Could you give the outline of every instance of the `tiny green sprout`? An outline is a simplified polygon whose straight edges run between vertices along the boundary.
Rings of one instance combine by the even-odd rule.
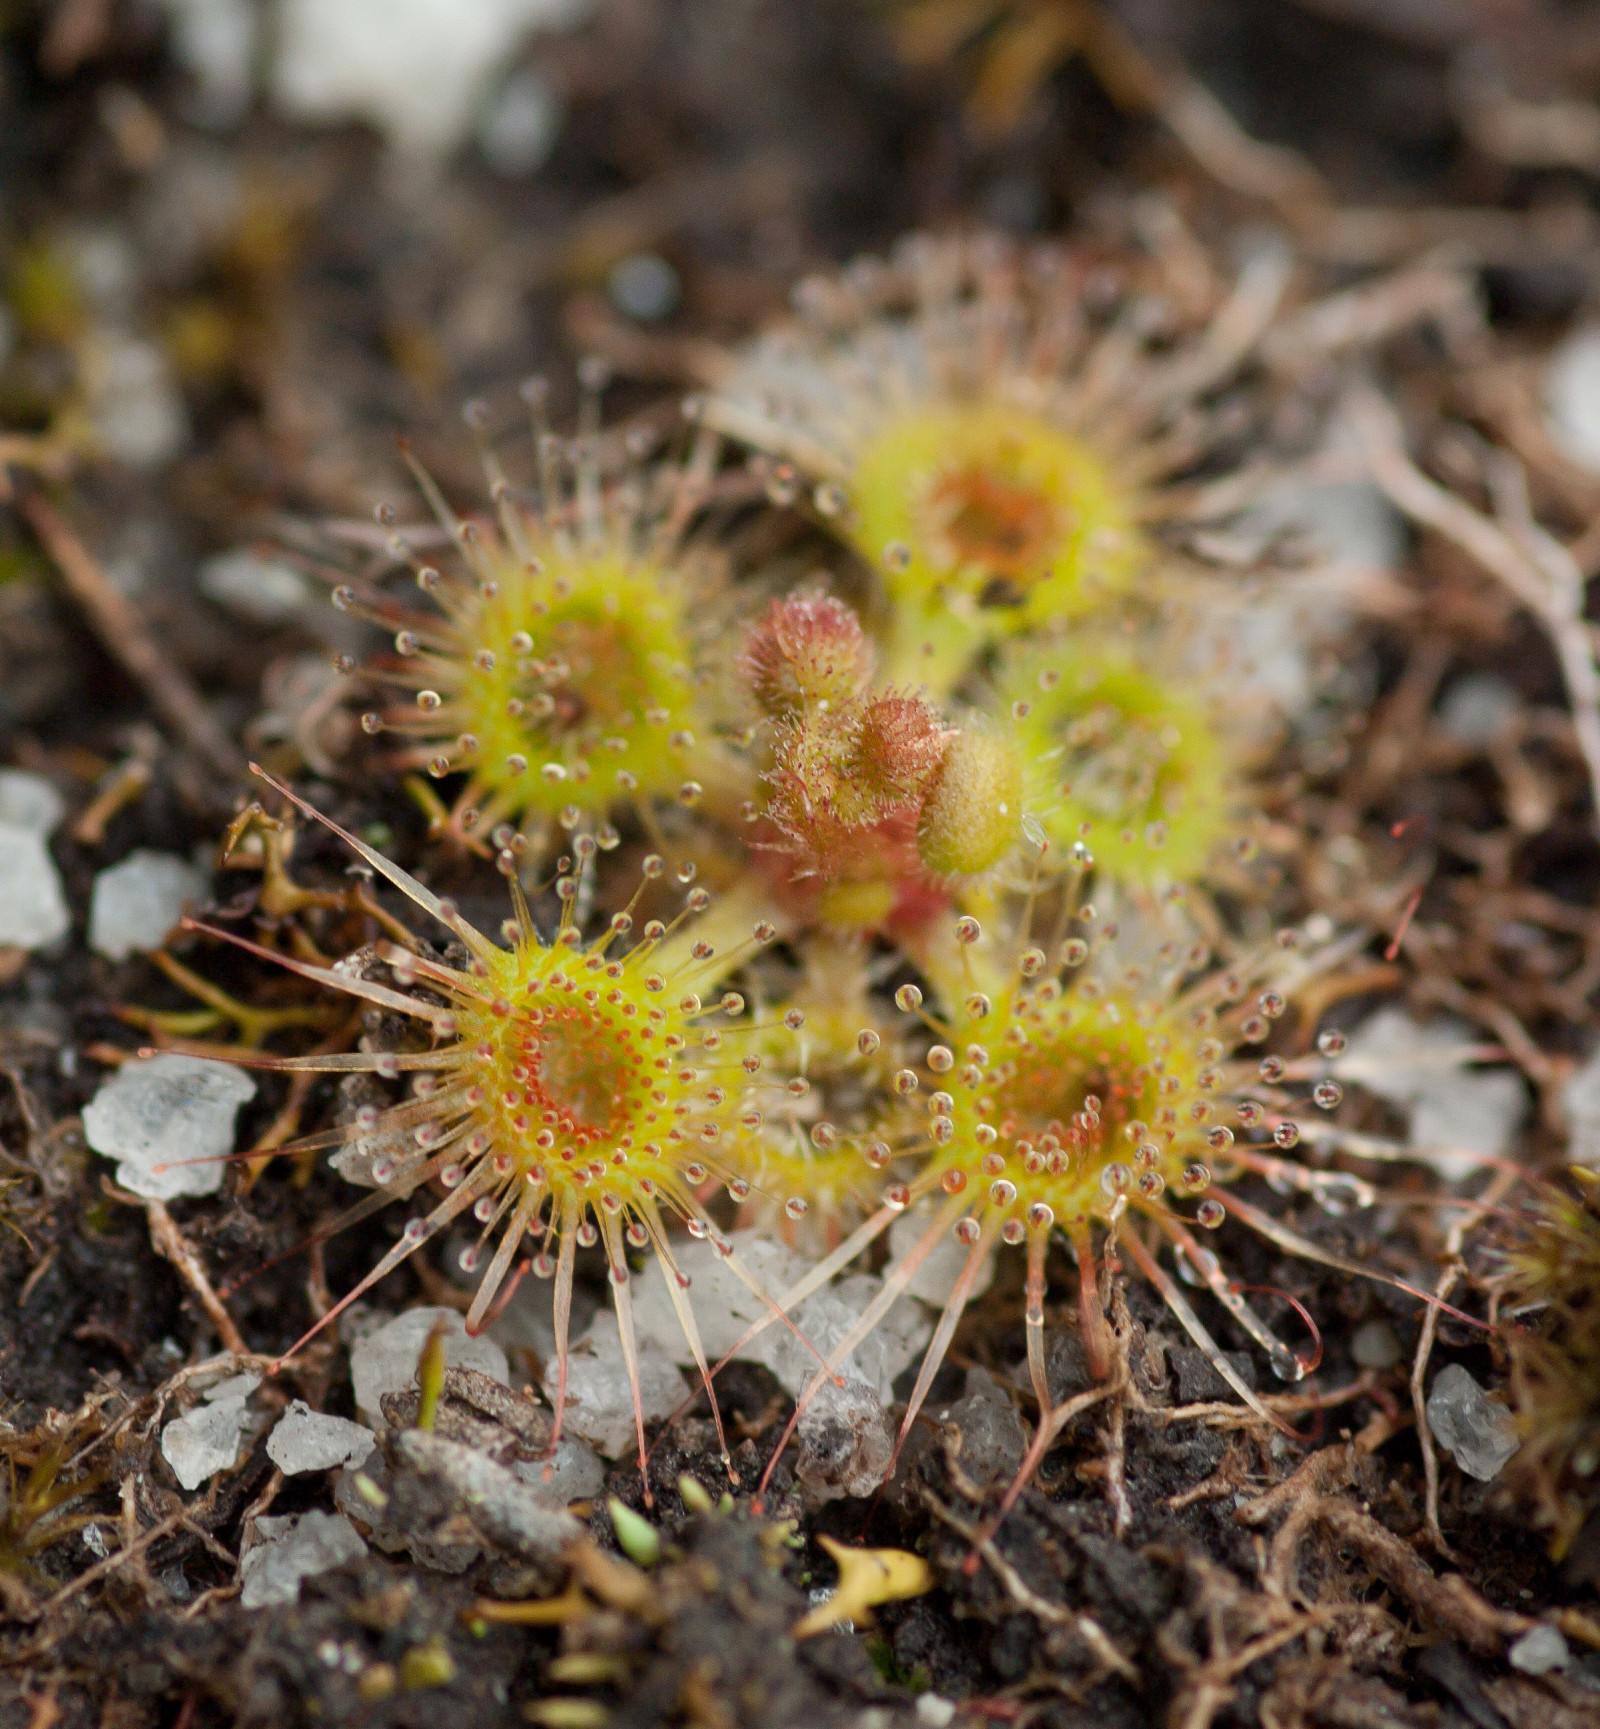
[[[677,1485],[681,1499],[687,1511],[699,1515],[708,1515],[714,1511],[714,1503],[708,1491],[692,1476],[686,1473],[679,1476]]]
[[[524,1715],[531,1721],[545,1726],[545,1729],[603,1729],[608,1720],[608,1714],[603,1706],[594,1701],[580,1698],[553,1698],[535,1702],[524,1708]]]
[[[617,1496],[610,1496],[607,1504],[618,1543],[628,1557],[641,1567],[654,1567],[661,1559],[661,1540],[659,1531],[640,1515],[629,1508]]]
[[[731,1492],[724,1491],[717,1503],[717,1512],[725,1516],[733,1513],[735,1509],[735,1503]]]
[[[546,1670],[551,1680],[568,1685],[598,1685],[623,1679],[627,1672],[626,1661],[619,1656],[598,1652],[574,1652],[551,1660]]]
[[[412,1647],[405,1652],[400,1661],[399,1670],[401,1682],[406,1691],[418,1691],[448,1685],[457,1676],[457,1667],[447,1645],[441,1637],[436,1636],[426,1642]]]
[[[415,1425],[419,1430],[432,1431],[443,1390],[446,1365],[445,1354],[446,1325],[441,1319],[435,1323],[424,1342],[418,1361],[417,1378],[421,1396]]]
[[[372,1478],[363,1473],[357,1472],[353,1479],[355,1488],[361,1499],[376,1510],[381,1511],[388,1505],[389,1496]]]

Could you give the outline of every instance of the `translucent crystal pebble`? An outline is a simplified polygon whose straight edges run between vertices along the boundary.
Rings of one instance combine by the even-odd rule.
[[[729,1258],[718,1253],[708,1241],[673,1242],[673,1257],[692,1285],[684,1295],[691,1300],[705,1350],[713,1362],[732,1349],[746,1329],[768,1312],[765,1304],[738,1275]],[[633,1285],[635,1324],[640,1340],[648,1340],[683,1365],[692,1361],[660,1261],[653,1256]],[[754,1230],[731,1233],[730,1240],[737,1258],[769,1293],[778,1295],[803,1277],[807,1264],[786,1247]],[[783,1330],[775,1324],[768,1332]]]
[[[968,1250],[953,1235],[945,1234],[915,1271],[907,1288],[908,1294],[926,1303],[941,1307],[949,1296],[968,1259]],[[896,1218],[889,1231],[890,1263],[885,1276],[891,1275],[897,1265],[906,1259],[927,1228],[937,1208],[934,1203],[925,1201]],[[994,1277],[993,1251],[981,1266],[971,1290],[969,1300],[976,1300],[986,1292]]]
[[[1567,1156],[1571,1163],[1593,1169],[1600,1168],[1600,1046],[1596,1048],[1584,1063],[1575,1070],[1562,1089],[1561,1102],[1567,1117],[1571,1135]]]
[[[1481,747],[1490,743],[1514,720],[1521,706],[1521,700],[1515,688],[1495,673],[1474,671],[1456,678],[1445,690],[1437,708],[1438,725],[1454,739],[1464,744]]]
[[[882,1484],[893,1451],[893,1435],[887,1408],[874,1391],[863,1382],[850,1377],[842,1387],[827,1383],[801,1416],[797,1429],[799,1444],[796,1475],[808,1500],[816,1504],[843,1497],[866,1497]]]
[[[1354,1361],[1362,1368],[1381,1370],[1392,1368],[1402,1359],[1403,1351],[1400,1341],[1388,1321],[1377,1320],[1362,1324],[1351,1337],[1351,1354]]]
[[[893,1381],[919,1356],[931,1333],[931,1322],[917,1303],[902,1297],[836,1370],[848,1381],[862,1382],[885,1405],[893,1399]],[[872,1274],[856,1274],[812,1295],[794,1311],[795,1326],[825,1358],[841,1343],[883,1288],[883,1281]],[[787,1392],[798,1398],[817,1373],[817,1358],[787,1328],[774,1325],[740,1354],[767,1366]]]
[[[1451,1363],[1437,1374],[1426,1404],[1427,1419],[1434,1438],[1446,1449],[1465,1473],[1483,1482],[1494,1481],[1519,1447],[1513,1416],[1506,1407],[1492,1400],[1464,1367]]]
[[[1370,1017],[1350,1037],[1347,1049],[1331,1066],[1341,1081],[1354,1082],[1409,1113],[1411,1148],[1430,1154],[1430,1160],[1449,1180],[1458,1181],[1480,1167],[1483,1158],[1503,1156],[1526,1113],[1529,1095],[1521,1077],[1511,1068],[1468,1068],[1466,1053],[1482,1039],[1468,1024],[1445,1016],[1420,1025],[1402,1010],[1387,1007]]]
[[[576,1437],[562,1436],[552,1460],[518,1460],[511,1467],[515,1475],[530,1488],[542,1504],[551,1507],[565,1507],[576,1501],[587,1500],[598,1494],[604,1485],[607,1466],[591,1446]]]
[[[62,816],[63,804],[53,785],[42,776],[18,770],[0,770],[0,945],[33,949],[47,946],[67,934],[71,922],[58,871],[45,840]]]
[[[565,1427],[570,1433],[591,1443],[600,1453],[613,1458],[625,1456],[635,1444],[635,1412],[629,1377],[614,1316],[601,1314],[588,1334],[570,1352],[566,1393]],[[641,1404],[646,1423],[662,1420],[673,1413],[687,1396],[688,1386],[669,1354],[652,1342],[640,1340],[638,1352]],[[544,1390],[553,1403],[558,1387],[558,1367],[553,1358],[546,1367]]]
[[[116,461],[138,469],[156,469],[175,457],[189,440],[189,417],[164,350],[154,343],[119,332],[103,331],[89,385],[87,409],[92,431],[99,448]]]
[[[267,1455],[286,1476],[361,1464],[370,1455],[376,1440],[371,1430],[349,1420],[313,1411],[303,1400],[295,1400],[280,1419],[266,1442]]]
[[[94,1150],[118,1161],[117,1182],[125,1189],[142,1197],[164,1200],[180,1196],[213,1194],[222,1186],[226,1155],[233,1150],[236,1116],[240,1105],[255,1096],[256,1083],[240,1070],[228,1064],[177,1054],[162,1054],[150,1059],[128,1061],[99,1091],[82,1113],[86,1138]]]
[[[1542,1623],[1530,1629],[1512,1644],[1507,1653],[1508,1663],[1524,1673],[1537,1676],[1568,1667],[1571,1662],[1571,1651],[1566,1639],[1558,1628]]]
[[[1027,1445],[1027,1435],[1010,1397],[982,1367],[968,1369],[964,1397],[956,1403],[935,1413],[939,1422],[957,1427],[961,1435],[959,1461],[962,1472],[979,1486],[1009,1482],[1021,1464]]]
[[[297,1602],[302,1579],[346,1566],[364,1557],[368,1548],[350,1520],[342,1515],[313,1511],[297,1516],[261,1516],[255,1523],[257,1542],[243,1557],[240,1567],[240,1604],[250,1609]]]
[[[529,1277],[522,1280],[509,1302],[487,1329],[486,1335],[514,1356],[518,1348],[529,1348],[543,1361],[551,1360],[555,1352],[554,1307],[554,1279],[541,1277]],[[590,1324],[598,1307],[597,1295],[586,1286],[576,1285],[573,1293],[571,1318],[569,1324],[571,1336],[581,1337]],[[635,1304],[645,1280],[642,1276],[635,1286]]]
[[[1570,460],[1589,471],[1600,473],[1600,327],[1588,324],[1578,329],[1551,352],[1544,373],[1545,410],[1550,436]]]
[[[238,1458],[241,1439],[249,1422],[248,1397],[260,1380],[257,1376],[236,1377],[210,1390],[202,1403],[186,1415],[169,1422],[162,1431],[161,1451],[184,1490],[193,1491],[218,1473],[233,1468]]]
[[[206,877],[180,856],[139,848],[118,864],[96,875],[91,900],[88,942],[95,951],[116,961],[131,954],[159,948],[182,914],[200,903],[207,891]]]
[[[505,1384],[509,1384],[509,1365],[504,1349],[487,1337],[471,1337],[466,1330],[465,1318],[456,1309],[425,1305],[399,1315],[362,1339],[351,1351],[351,1374],[358,1414],[375,1428],[383,1426],[380,1400],[385,1393],[405,1391],[414,1385],[420,1352],[436,1322],[444,1321],[444,1365],[477,1370]]]
[[[440,160],[465,138],[497,73],[512,61],[527,36],[538,29],[566,29],[590,12],[588,0],[322,0],[290,0],[274,12],[276,49],[269,75],[269,92],[277,109],[291,119],[313,123],[358,119],[372,121],[397,154],[419,161]]]
[[[245,546],[214,554],[201,563],[196,574],[200,591],[209,599],[249,623],[274,625],[310,608],[314,594],[308,579],[283,560],[267,557]]]
[[[0,769],[0,823],[47,837],[61,820],[65,808],[63,799],[51,781],[44,776],[23,770]]]
[[[565,115],[560,96],[535,68],[527,68],[512,74],[480,114],[475,130],[477,145],[494,171],[505,178],[517,178],[538,170],[554,147]]]

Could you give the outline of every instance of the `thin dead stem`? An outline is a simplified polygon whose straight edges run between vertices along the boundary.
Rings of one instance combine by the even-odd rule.
[[[82,608],[104,648],[144,690],[179,742],[194,748],[217,774],[229,782],[244,774],[244,760],[186,675],[169,658],[148,626],[115,586],[61,513],[37,491],[21,491],[16,501],[77,604]]]
[[[236,1325],[214,1289],[196,1252],[179,1229],[162,1201],[147,1198],[143,1203],[149,1219],[152,1248],[173,1265],[195,1294],[225,1349],[241,1355],[248,1354],[248,1349]]]
[[[957,1532],[990,1567],[1015,1603],[1045,1624],[1067,1628],[1080,1637],[1104,1673],[1115,1673],[1137,1685],[1140,1674],[1134,1664],[1118,1650],[1099,1623],[1086,1612],[1069,1610],[1036,1594],[999,1551],[993,1540],[982,1536],[978,1527],[969,1524],[944,1506],[931,1492],[924,1488],[920,1493],[925,1504],[935,1517]]]
[[[1541,624],[1556,651],[1571,708],[1575,735],[1589,775],[1592,805],[1591,820],[1600,823],[1600,677],[1583,612],[1585,597],[1583,575],[1568,550],[1534,522],[1527,505],[1525,477],[1519,463],[1506,452],[1488,452],[1484,464],[1497,515],[1491,519],[1423,474],[1407,454],[1401,422],[1395,410],[1372,388],[1362,388],[1349,394],[1350,416],[1362,439],[1373,478],[1400,511],[1444,536],[1496,578]]]
[[[1457,1559],[1444,1538],[1438,1516],[1439,1474],[1437,1456],[1426,1412],[1424,1377],[1436,1335],[1440,1307],[1430,1303],[1426,1309],[1410,1376],[1410,1391],[1425,1474],[1425,1530],[1436,1551],[1451,1560]],[[1446,1240],[1447,1262],[1438,1280],[1435,1293],[1441,1303],[1447,1299],[1466,1270],[1461,1253],[1467,1232],[1487,1214],[1474,1212],[1459,1214],[1449,1228]],[[1520,1180],[1520,1174],[1511,1170],[1498,1173],[1483,1194],[1484,1207],[1493,1208]]]

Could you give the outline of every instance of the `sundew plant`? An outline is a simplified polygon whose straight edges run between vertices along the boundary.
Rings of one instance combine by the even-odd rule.
[[[1338,1083],[1268,1048],[1279,1016],[1329,997],[1371,933],[1320,916],[1267,941],[1269,883],[1232,871],[1227,904],[1211,900],[1221,859],[1253,856],[1262,741],[1190,627],[1222,589],[1191,549],[1235,487],[1239,420],[1216,403],[1274,320],[1287,280],[1277,253],[1260,253],[1202,317],[1182,319],[1084,252],[971,238],[909,240],[892,258],[801,285],[795,320],[731,359],[689,415],[686,453],[650,458],[646,441],[602,437],[594,391],[570,444],[536,420],[537,482],[517,487],[485,448],[491,511],[463,516],[413,464],[447,553],[431,563],[397,530],[390,550],[422,591],[419,604],[350,581],[333,598],[392,632],[392,652],[345,671],[390,696],[362,720],[381,745],[365,767],[434,777],[435,833],[500,866],[512,909],[496,940],[375,848],[338,830],[358,858],[444,927],[450,949],[390,936],[357,965],[254,951],[411,1029],[388,1049],[239,1058],[297,1074],[367,1074],[383,1100],[284,1151],[360,1143],[379,1189],[351,1218],[413,1194],[427,1201],[340,1309],[450,1227],[475,1226],[469,1328],[483,1328],[523,1274],[552,1278],[561,1406],[579,1249],[601,1249],[646,1458],[630,1262],[654,1254],[705,1389],[714,1381],[675,1244],[679,1231],[710,1241],[760,1299],[758,1329],[780,1324],[915,1207],[926,1225],[801,1394],[792,1427],[951,1234],[965,1252],[899,1424],[904,1443],[992,1253],[1024,1257],[1026,1357],[1040,1419],[1007,1507],[1057,1434],[1042,1337],[1052,1244],[1074,1262],[1077,1323],[1094,1376],[1115,1372],[1109,1293],[1125,1271],[1142,1276],[1255,1416],[1285,1426],[1230,1362],[1213,1328],[1224,1323],[1291,1383],[1318,1361],[1317,1318],[1302,1312],[1289,1338],[1210,1246],[1230,1219],[1287,1254],[1367,1275],[1249,1199],[1249,1178],[1336,1209],[1373,1200],[1368,1183],[1297,1157],[1310,1113],[1339,1103]],[[747,514],[802,509],[834,568],[772,569],[711,505],[721,495]],[[728,1242],[734,1224],[776,1233],[812,1263],[789,1291],[764,1291]],[[650,881],[708,866],[673,924],[635,918]],[[626,843],[643,857],[641,888],[622,906],[595,862]],[[527,894],[551,870],[561,923],[541,933]]]

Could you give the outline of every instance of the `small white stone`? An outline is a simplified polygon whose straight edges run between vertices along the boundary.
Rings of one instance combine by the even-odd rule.
[[[604,1485],[606,1467],[594,1450],[582,1440],[564,1436],[558,1444],[553,1458],[517,1461],[511,1467],[515,1475],[533,1490],[542,1504],[553,1507],[564,1507],[575,1501],[588,1500],[600,1493]],[[547,1469],[551,1472],[548,1482],[544,1476]]]
[[[250,1609],[297,1602],[302,1579],[349,1565],[365,1556],[368,1547],[346,1516],[314,1511],[297,1516],[261,1516],[256,1522],[257,1543],[244,1555],[240,1567],[240,1604]]]
[[[1476,672],[1463,675],[1452,681],[1443,694],[1438,707],[1438,723],[1451,737],[1464,744],[1480,747],[1491,743],[1513,718],[1522,704],[1517,692],[1504,680],[1490,672]]]
[[[247,1398],[261,1385],[262,1376],[252,1371],[228,1377],[204,1389],[200,1396],[207,1402],[215,1402],[228,1399]]]
[[[1514,1419],[1508,1408],[1491,1399],[1466,1369],[1457,1364],[1449,1364],[1437,1374],[1425,1406],[1429,1427],[1435,1439],[1449,1452],[1462,1470],[1479,1481],[1494,1481],[1520,1446]]]
[[[188,413],[162,350],[153,343],[116,330],[104,330],[85,348],[84,372],[89,418],[100,447],[113,459],[136,469],[153,469],[167,463],[183,449],[189,438]]]
[[[616,309],[625,316],[643,322],[654,322],[666,318],[677,308],[681,295],[681,286],[677,273],[668,261],[653,253],[634,253],[620,260],[610,273],[607,282],[607,293]]]
[[[806,1343],[786,1326],[773,1325],[744,1354],[768,1367],[787,1392],[797,1397],[819,1372],[818,1353],[828,1361],[883,1289],[884,1281],[873,1274],[856,1274],[808,1297],[793,1314],[795,1327]],[[882,1405],[893,1401],[893,1382],[920,1354],[932,1331],[932,1321],[915,1301],[901,1296],[838,1367],[838,1373],[866,1387]]]
[[[23,770],[0,769],[0,946],[16,946],[30,949],[48,946],[66,934],[71,923],[62,888],[61,878],[45,841],[64,815],[64,800],[46,777]]]
[[[132,953],[158,949],[181,916],[204,898],[208,887],[205,877],[182,857],[139,848],[118,864],[97,874],[92,893],[89,927],[89,946],[112,960],[123,960]]]
[[[230,1469],[236,1464],[241,1437],[248,1421],[247,1396],[237,1395],[204,1402],[186,1415],[169,1422],[162,1431],[161,1450],[183,1489],[193,1491],[218,1472]]]
[[[708,1240],[673,1241],[672,1252],[679,1269],[692,1280],[681,1296],[692,1311],[708,1359],[713,1363],[733,1348],[745,1330],[770,1312],[764,1302],[736,1272],[730,1258],[722,1255]],[[681,1363],[691,1362],[682,1325],[670,1297],[661,1260],[652,1256],[633,1291],[636,1332]],[[729,1240],[741,1266],[773,1297],[781,1296],[809,1270],[803,1259],[761,1232],[751,1230],[732,1233]],[[755,1357],[761,1348],[760,1341],[741,1354]],[[782,1329],[776,1321],[768,1333]]]
[[[60,252],[85,303],[96,317],[112,323],[124,323],[134,311],[140,285],[139,255],[132,238],[118,222],[71,223],[60,235]]]
[[[1251,526],[1264,534],[1288,531],[1308,544],[1323,559],[1359,570],[1393,570],[1404,560],[1405,530],[1398,513],[1376,486],[1364,481],[1322,481],[1298,478],[1284,481],[1267,494],[1252,517]]]
[[[385,1427],[380,1401],[384,1394],[404,1391],[416,1385],[416,1372],[421,1351],[435,1324],[442,1320],[446,1328],[443,1341],[445,1366],[477,1370],[504,1384],[509,1384],[509,1366],[505,1352],[489,1338],[468,1335],[464,1316],[454,1309],[440,1306],[423,1306],[405,1312],[375,1329],[352,1348],[350,1361],[356,1408],[363,1420],[377,1428]]]
[[[1571,1649],[1560,1629],[1541,1622],[1522,1635],[1508,1650],[1507,1657],[1510,1665],[1525,1673],[1537,1676],[1568,1667],[1571,1662]]]
[[[1570,1135],[1567,1158],[1570,1163],[1590,1168],[1600,1168],[1600,1045],[1585,1062],[1573,1072],[1562,1090],[1561,1099],[1569,1123]]]
[[[1548,429],[1554,443],[1572,462],[1592,472],[1600,473],[1600,326],[1588,325],[1575,331],[1551,352],[1544,372],[1544,395]]]
[[[493,78],[533,31],[568,29],[588,14],[593,0],[284,0],[277,12],[277,52],[270,76],[275,105],[292,118],[316,123],[360,118],[372,122],[398,152],[423,159],[444,157],[464,138]]]
[[[0,822],[44,837],[49,835],[59,823],[65,811],[64,800],[51,781],[39,774],[15,769],[0,769]]]
[[[1403,1353],[1400,1342],[1389,1322],[1378,1320],[1362,1324],[1351,1337],[1351,1354],[1358,1367],[1377,1370],[1383,1370],[1393,1367],[1401,1360]]]
[[[258,9],[250,0],[162,0],[171,19],[170,43],[174,59],[194,80],[194,89],[185,105],[186,116],[200,125],[220,129],[232,127],[244,119],[251,99],[253,65],[259,33]]]
[[[708,1360],[713,1363],[732,1349],[752,1324],[771,1314],[767,1304],[735,1272],[731,1261],[705,1240],[673,1244],[674,1258],[692,1281],[683,1298],[692,1310]],[[882,1402],[892,1400],[892,1381],[916,1358],[931,1332],[931,1323],[916,1302],[902,1297],[845,1362],[841,1372],[867,1385]],[[873,1275],[855,1275],[809,1296],[791,1316],[795,1327],[825,1356],[839,1343],[882,1288],[883,1281]],[[652,1261],[634,1287],[636,1333],[683,1367],[694,1363],[658,1261]],[[739,1358],[764,1364],[793,1396],[798,1394],[818,1370],[818,1361],[787,1324],[777,1320],[738,1351]],[[730,1240],[740,1263],[771,1297],[782,1296],[808,1272],[807,1261],[760,1231],[733,1232]]]
[[[824,1383],[801,1414],[796,1428],[800,1447],[794,1470],[807,1499],[813,1503],[871,1494],[883,1482],[893,1451],[893,1428],[886,1405],[865,1382],[851,1377],[840,1387],[831,1381]]]
[[[528,1277],[521,1281],[511,1299],[487,1329],[487,1335],[512,1354],[521,1349],[531,1350],[542,1362],[549,1361],[556,1349],[554,1325],[554,1280]],[[600,1305],[595,1294],[584,1285],[574,1287],[569,1328],[570,1338],[581,1338],[589,1327]],[[635,1286],[636,1300],[649,1275],[648,1270]]]
[[[636,1440],[635,1411],[631,1386],[614,1315],[600,1314],[589,1332],[569,1353],[564,1427],[608,1457],[619,1458],[628,1452]],[[667,1418],[684,1402],[689,1389],[670,1356],[652,1341],[638,1341],[638,1365],[641,1409],[646,1423]],[[544,1382],[545,1395],[554,1403],[558,1386],[558,1364],[552,1359],[546,1368]]]
[[[915,1272],[907,1288],[907,1294],[941,1309],[948,1299],[971,1253],[951,1232],[944,1233]],[[892,1277],[897,1267],[907,1259],[938,1211],[938,1201],[926,1200],[901,1214],[891,1225],[889,1235],[890,1261],[884,1277]],[[994,1257],[992,1249],[984,1262],[970,1291],[969,1302],[978,1299],[988,1290],[994,1275]]]
[[[1482,1039],[1465,1023],[1443,1016],[1420,1026],[1401,1009],[1385,1007],[1360,1025],[1351,1036],[1346,1052],[1332,1065],[1333,1072],[1410,1113],[1409,1145],[1452,1181],[1460,1181],[1482,1166],[1483,1160],[1505,1154],[1527,1110],[1527,1091],[1519,1075],[1511,1069],[1465,1067],[1461,1053]]]
[[[564,117],[562,102],[549,83],[530,67],[512,74],[482,109],[476,131],[478,145],[490,167],[505,178],[516,178],[536,172],[547,160],[557,140]]]
[[[919,1724],[925,1725],[927,1729],[946,1729],[956,1714],[955,1702],[931,1692],[924,1692],[918,1696],[915,1713]]]
[[[286,1476],[360,1465],[370,1455],[376,1438],[371,1430],[349,1420],[313,1411],[303,1400],[295,1400],[279,1420],[267,1440],[266,1451],[272,1461]]]
[[[58,870],[42,835],[32,829],[0,821],[0,947],[43,948],[67,934],[71,923]]]
[[[197,572],[199,589],[208,598],[247,621],[266,624],[281,623],[308,608],[314,598],[311,586],[301,573],[282,560],[270,558],[248,548],[235,548],[203,560]]]
[[[86,1137],[94,1150],[118,1161],[117,1182],[130,1192],[153,1200],[214,1193],[222,1186],[225,1156],[233,1150],[237,1109],[256,1094],[256,1083],[231,1065],[167,1052],[147,1060],[130,1060],[100,1090],[82,1113]]]

